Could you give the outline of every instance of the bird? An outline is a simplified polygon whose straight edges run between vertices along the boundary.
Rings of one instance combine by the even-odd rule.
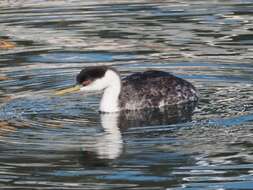
[[[83,91],[81,92],[103,91],[103,94],[100,102],[99,109],[100,112],[118,112],[124,110],[139,110],[153,108],[160,108],[165,106],[182,104],[190,102],[197,102],[199,98],[197,90],[191,83],[168,72],[157,70],[149,70],[142,72],[138,72],[121,79],[120,73],[115,68],[108,66],[88,66],[81,70],[79,74],[76,77],[77,86],[59,91],[55,94],[60,95],[70,92]]]

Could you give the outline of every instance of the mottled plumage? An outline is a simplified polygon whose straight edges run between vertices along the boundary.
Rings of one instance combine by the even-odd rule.
[[[177,77],[169,73],[161,71],[152,70],[141,73],[136,73],[127,77],[122,80],[122,88],[119,99],[121,109],[141,109],[149,107],[161,107],[167,105],[172,105],[184,103],[191,101],[197,101],[198,99],[197,93],[195,88],[192,84],[185,80]]]

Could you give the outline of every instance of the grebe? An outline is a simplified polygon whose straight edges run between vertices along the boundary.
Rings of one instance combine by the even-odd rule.
[[[168,105],[173,105],[197,101],[198,97],[196,89],[190,82],[163,71],[151,70],[130,75],[121,80],[119,73],[114,68],[106,66],[91,66],[85,68],[77,75],[76,79],[78,86],[57,92],[58,95],[64,94],[68,92],[79,91],[89,92],[90,91],[104,91],[100,104],[99,111],[104,112],[117,112],[123,110],[135,110],[149,108],[162,107]]]

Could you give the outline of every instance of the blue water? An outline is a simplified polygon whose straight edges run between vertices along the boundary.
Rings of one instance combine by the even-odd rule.
[[[29,0],[25,1],[0,1],[0,151],[0,189],[74,189],[116,189],[153,190],[160,189],[177,190],[181,189],[192,190],[249,190],[253,189],[253,105],[253,34],[253,1],[240,0],[224,1],[183,0],[179,1],[96,1]],[[200,100],[194,111],[180,108],[174,108],[164,113],[152,110],[121,114],[105,115],[97,113],[101,94],[71,94],[64,96],[54,96],[55,91],[75,83],[75,76],[83,67],[92,65],[110,65],[119,70],[122,77],[126,76],[135,72],[150,69],[157,69],[170,72],[193,83],[199,91]],[[2,41],[12,43],[13,47],[8,48],[1,46]]]

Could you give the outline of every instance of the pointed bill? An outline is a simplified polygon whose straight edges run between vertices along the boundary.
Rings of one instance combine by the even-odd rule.
[[[60,90],[57,90],[55,93],[55,95],[64,95],[64,94],[76,92],[80,91],[80,87],[81,86],[77,85],[76,86],[64,89]]]

